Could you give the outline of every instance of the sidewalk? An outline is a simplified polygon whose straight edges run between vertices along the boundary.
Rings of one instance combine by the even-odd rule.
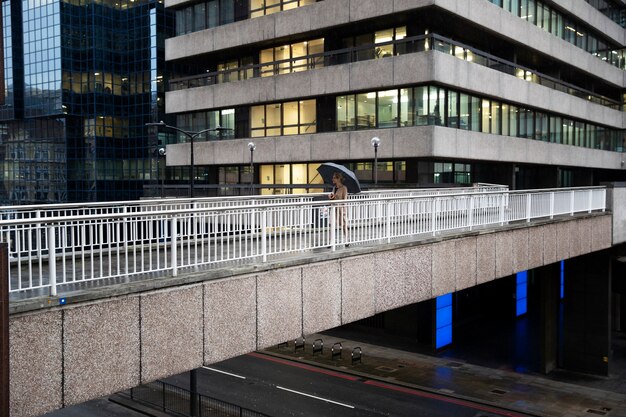
[[[293,340],[287,346],[273,347],[264,352],[333,369],[440,394],[487,404],[542,417],[626,416],[626,395],[610,391],[552,380],[539,375],[521,374],[510,371],[483,367],[462,362],[394,349],[343,339],[325,334],[315,334],[307,336],[304,350],[294,351]],[[353,347],[361,347],[363,354],[362,363],[351,364],[351,354]],[[331,358],[331,346],[337,342],[342,342],[342,356],[340,360]],[[312,343],[317,339],[322,339],[324,343],[323,354],[317,353],[313,356]]]

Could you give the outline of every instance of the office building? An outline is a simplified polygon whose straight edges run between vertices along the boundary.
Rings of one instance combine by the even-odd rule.
[[[326,160],[342,164],[353,170],[366,188],[491,183],[508,185],[512,189],[584,186],[625,180],[624,129],[624,97],[626,58],[625,3],[617,0],[438,0],[208,1],[166,0],[166,7],[176,13],[176,35],[166,41],[166,61],[186,71],[173,71],[166,97],[166,112],[180,129],[195,131],[223,126],[231,130],[199,137],[193,149],[182,134],[167,150],[168,179],[187,183],[192,166],[196,195],[237,194],[257,193],[276,194],[322,190],[316,167]],[[364,323],[432,344],[435,350],[453,343],[452,329],[480,327],[498,318],[528,317],[527,321],[507,322],[503,339],[520,329],[517,323],[530,323],[531,335],[518,335],[513,354],[530,339],[543,342],[529,347],[519,368],[548,371],[557,367],[607,375],[612,325],[607,316],[624,316],[618,304],[606,300],[625,296],[621,245],[589,258],[570,260],[447,295],[400,311],[384,311]],[[438,340],[440,310],[448,315],[446,338]],[[558,298],[557,281],[565,295],[564,313],[557,313]],[[541,331],[558,322],[548,336]],[[596,291],[602,302],[590,301]]]
[[[298,192],[319,181],[314,168],[322,161],[340,162],[353,169],[367,186],[374,178],[372,137],[380,137],[377,169],[378,185],[498,183],[520,188],[590,185],[623,178],[625,33],[623,26],[625,6],[621,1],[573,0],[538,1],[530,0],[369,1],[365,0],[284,1],[214,1],[198,2],[171,0],[165,5],[176,14],[176,35],[166,41],[166,61],[186,70],[173,72],[166,98],[166,111],[181,129],[196,131],[221,125],[231,130],[197,138],[194,164],[197,195],[238,192],[232,188],[254,181],[263,193]],[[182,143],[168,147],[168,180],[188,181],[190,145]],[[249,168],[250,157],[247,142],[255,142],[254,171]]]

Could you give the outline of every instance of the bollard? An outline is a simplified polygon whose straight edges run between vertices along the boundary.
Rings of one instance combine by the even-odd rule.
[[[323,340],[321,339],[317,339],[313,342],[312,347],[313,355],[318,352],[322,354],[323,356]]]
[[[294,342],[294,352],[296,352],[299,350],[305,350],[305,338],[303,337],[298,337]]]
[[[359,347],[354,347],[351,354],[351,363],[354,364],[357,362],[362,363],[362,349]]]
[[[331,348],[331,359],[334,360],[338,357],[340,359],[341,359],[342,351],[342,344],[339,342],[337,342],[333,344]]]

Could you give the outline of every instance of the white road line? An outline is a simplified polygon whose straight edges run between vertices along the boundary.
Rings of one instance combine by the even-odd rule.
[[[350,405],[323,398],[304,393],[279,386],[276,386],[276,388],[293,393],[301,395],[312,398],[342,406],[347,408],[354,409],[355,407]]]
[[[241,379],[246,379],[246,377],[238,375],[220,370],[217,369],[204,366],[201,368],[205,369],[219,373],[227,375]]]

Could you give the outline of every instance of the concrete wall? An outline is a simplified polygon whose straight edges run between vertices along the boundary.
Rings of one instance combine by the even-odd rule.
[[[408,158],[429,157],[504,162],[511,162],[610,169],[622,169],[622,155],[618,153],[550,143],[527,139],[502,136],[434,126],[420,126],[416,127],[327,133],[308,135],[256,138],[252,139],[256,145],[254,156],[255,163],[292,163],[328,160],[328,149],[334,149],[333,160],[360,160],[373,158],[370,139],[376,135],[382,141],[378,152],[379,158]],[[195,142],[194,164],[201,165],[228,164],[248,164],[250,156],[247,144],[251,139],[238,139],[225,141]],[[190,144],[167,145],[167,166],[189,166]]]
[[[172,38],[166,40],[166,60],[173,60],[272,40],[318,30],[328,29],[334,26],[356,22],[367,19],[381,18],[386,15],[435,5],[473,22],[516,43],[522,43],[538,51],[591,74],[596,75],[618,86],[624,86],[624,75],[622,71],[593,57],[587,52],[539,28],[484,0],[325,0],[325,1],[301,8],[226,25]],[[583,6],[581,1],[569,0],[559,0],[566,10],[575,10],[584,19],[589,18],[591,23],[623,46],[625,37],[623,29],[588,6]],[[172,7],[187,3],[187,1],[167,0],[166,7]]]
[[[385,311],[463,289],[526,269],[610,247],[611,215],[596,215],[551,223],[491,232],[474,232],[461,237],[409,243],[370,252],[355,252],[329,260],[328,254],[319,254],[316,262],[277,266],[269,271],[244,274],[221,279],[118,296],[80,304],[12,315],[10,319],[11,377],[11,417],[33,416],[135,386],[139,384],[263,348],[306,334],[338,326]]]
[[[478,94],[543,110],[567,115],[600,124],[626,129],[626,120],[622,112],[543,86],[529,82],[501,72],[436,51],[429,51],[376,60],[372,60],[271,77],[267,77],[167,92],[166,97],[166,112],[178,113],[243,105],[250,105],[306,98],[314,96],[346,93],[352,91],[367,91],[421,83],[436,82]]]

